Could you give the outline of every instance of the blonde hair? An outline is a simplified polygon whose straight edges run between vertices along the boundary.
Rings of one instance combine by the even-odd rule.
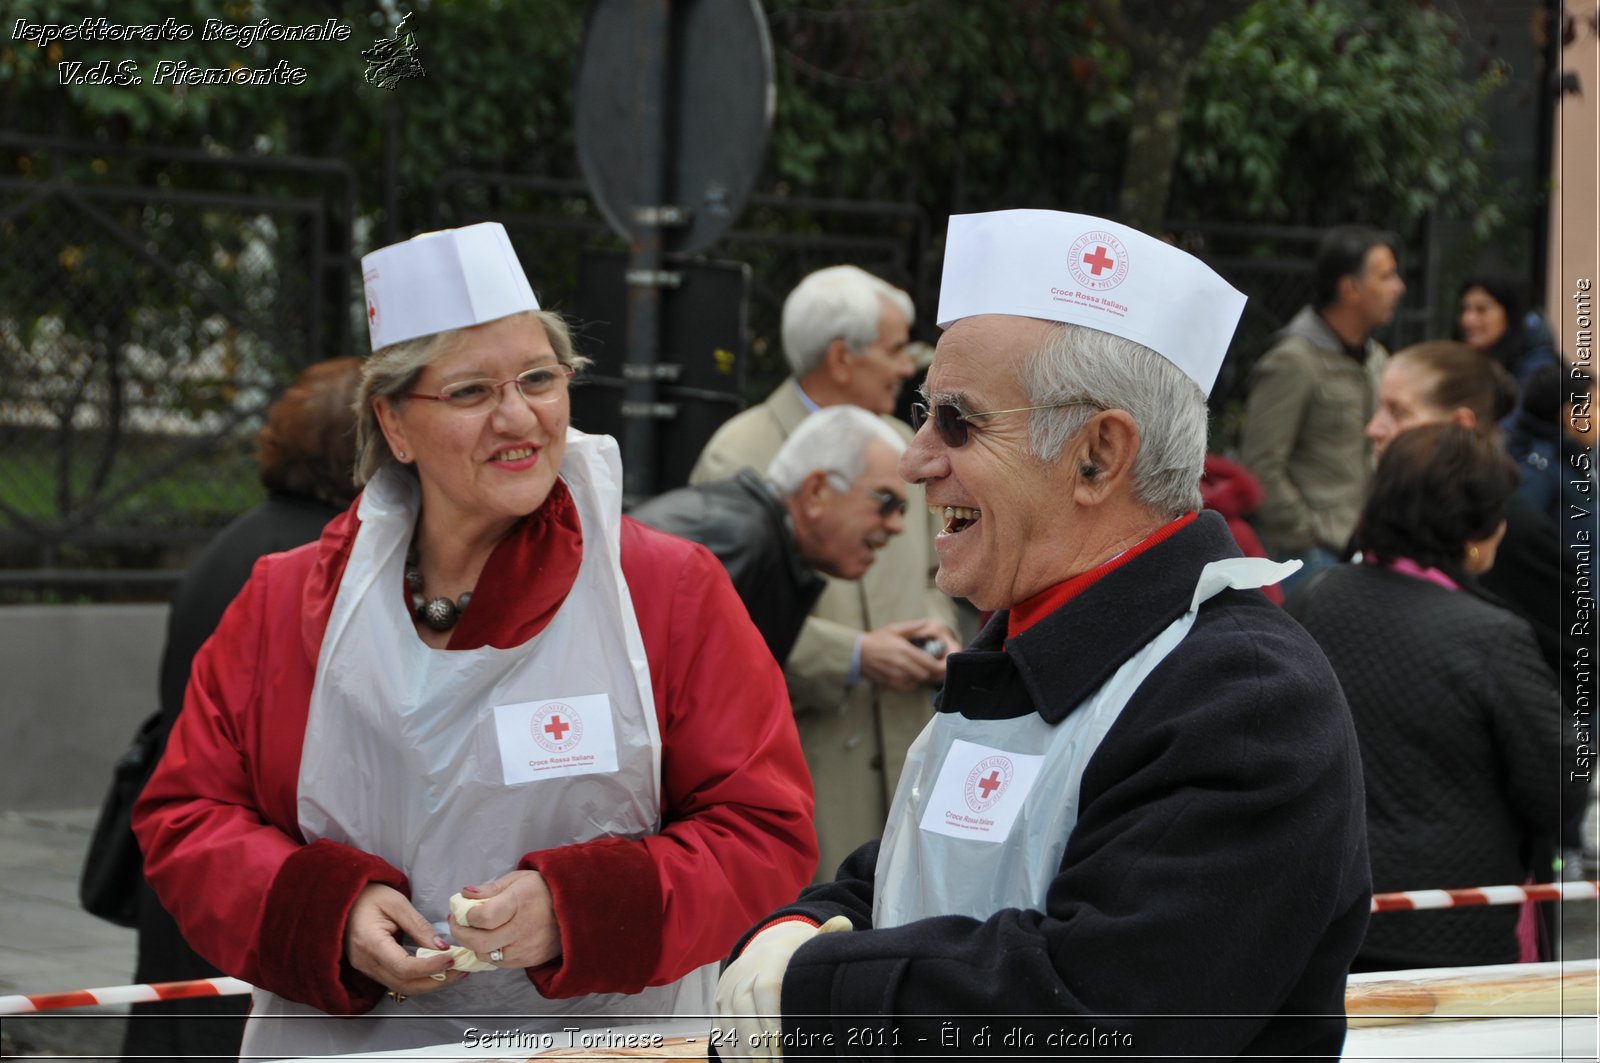
[[[395,461],[375,413],[375,400],[381,397],[402,406],[423,369],[454,348],[466,329],[453,329],[389,345],[374,352],[366,363],[354,405],[357,422],[355,484],[363,487],[384,465]],[[514,316],[529,316],[542,326],[559,362],[580,371],[590,364],[590,360],[574,351],[569,326],[557,312],[542,309],[523,311]]]

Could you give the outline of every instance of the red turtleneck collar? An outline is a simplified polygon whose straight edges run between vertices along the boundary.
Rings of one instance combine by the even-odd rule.
[[[1140,542],[1098,566],[1070,578],[1034,595],[1012,607],[1008,617],[1007,639],[1015,637],[1081,593],[1098,580],[1151,548],[1164,541],[1196,519],[1198,512],[1190,512],[1157,529]]]

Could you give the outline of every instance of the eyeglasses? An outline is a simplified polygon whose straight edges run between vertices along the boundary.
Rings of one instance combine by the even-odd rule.
[[[878,516],[882,519],[886,519],[895,514],[904,515],[907,511],[908,504],[907,500],[896,495],[890,490],[878,488],[867,488],[866,493],[878,500]]]
[[[960,448],[968,443],[972,419],[988,417],[1004,414],[1083,405],[1104,409],[1099,403],[1084,398],[1058,403],[989,411],[964,412],[955,404],[943,402],[932,405],[932,418],[935,429],[943,443],[950,448]],[[914,431],[919,431],[929,418],[929,406],[914,402],[911,406],[911,423]]]
[[[904,515],[908,508],[908,501],[885,488],[863,488],[863,492],[877,501],[877,513],[880,519],[886,519],[895,514]],[[849,493],[853,486],[840,473],[828,472],[828,478],[840,492]]]
[[[516,384],[523,398],[530,401],[547,401],[555,397],[566,384],[573,372],[572,367],[562,364],[533,367],[509,380],[473,379],[458,381],[448,385],[435,394],[407,393],[410,398],[439,401],[450,409],[466,412],[486,409],[499,399],[500,389],[509,384]]]

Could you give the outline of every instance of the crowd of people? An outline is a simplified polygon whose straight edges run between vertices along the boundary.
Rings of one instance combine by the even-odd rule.
[[[652,1015],[717,1015],[734,1057],[779,1055],[784,1044],[938,1048],[951,1016],[1017,1016],[1019,1027],[1070,1035],[1114,1034],[1143,1056],[1337,1058],[1345,1035],[1343,991],[1350,970],[1505,962],[1548,955],[1548,936],[1516,909],[1369,916],[1373,890],[1520,884],[1580,848],[1587,784],[1562,778],[1574,643],[1560,637],[1561,596],[1577,576],[1557,532],[1571,484],[1564,468],[1593,438],[1551,426],[1592,398],[1510,284],[1476,276],[1461,288],[1457,336],[1389,354],[1376,339],[1405,294],[1396,241],[1348,226],[1329,233],[1314,263],[1314,300],[1287,323],[1251,373],[1243,447],[1236,461],[1206,451],[1209,398],[1246,298],[1186,251],[1105,218],[1031,209],[951,217],[937,315],[940,334],[908,424],[894,415],[917,366],[911,296],[872,274],[841,264],[806,276],[785,300],[781,337],[792,375],[709,440],[688,484],[624,512],[617,444],[570,423],[569,388],[586,363],[559,314],[541,306],[504,230],[497,222],[423,234],[363,259],[371,356],[340,361],[346,396],[315,433],[347,494],[310,491],[328,468],[275,490],[209,554],[229,562],[203,604],[178,600],[163,675],[166,751],[137,802],[154,931],[256,987],[241,1051],[268,1058],[412,1048],[461,1041],[461,1016],[516,1016],[523,1031],[641,1022]],[[208,1054],[240,1052],[238,1025],[214,1035]]]

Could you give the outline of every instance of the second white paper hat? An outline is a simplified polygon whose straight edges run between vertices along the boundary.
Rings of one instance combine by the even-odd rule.
[[[950,217],[937,321],[942,329],[967,316],[999,314],[1071,323],[1117,335],[1151,348],[1184,371],[1209,396],[1247,298],[1190,254],[1127,226],[1091,216],[1055,211],[1022,209]]]
[[[421,234],[409,240],[373,251],[362,258],[368,323],[372,350],[439,332],[486,323],[539,306],[502,223],[490,222]]]

